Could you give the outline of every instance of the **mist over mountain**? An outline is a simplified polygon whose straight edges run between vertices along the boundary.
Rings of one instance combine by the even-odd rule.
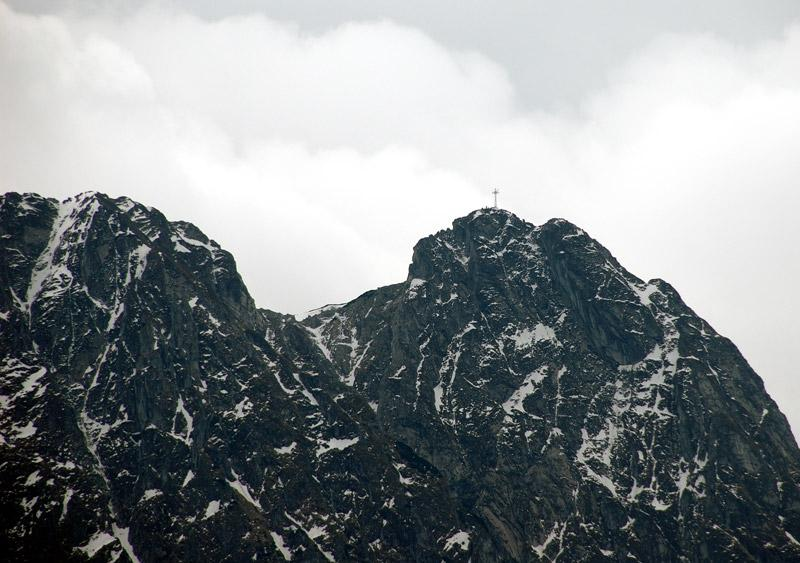
[[[502,209],[479,209],[416,244],[406,281],[370,291],[345,304],[325,306],[301,318],[257,308],[237,272],[234,258],[191,223],[169,221],[158,211],[131,200],[91,192],[60,202],[33,194],[8,193],[0,202],[0,556],[13,561],[91,560],[96,561],[605,561],[800,560],[800,452],[782,413],[736,347],[690,309],[666,281],[637,279],[582,229],[560,218],[535,226]]]

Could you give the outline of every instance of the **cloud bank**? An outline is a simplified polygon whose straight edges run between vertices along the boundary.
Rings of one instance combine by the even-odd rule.
[[[351,23],[316,34],[257,14],[209,21],[156,5],[114,16],[19,14],[0,2],[0,185],[5,190],[35,191],[60,198],[89,189],[129,196],[158,208],[172,218],[191,220],[233,253],[258,305],[290,313],[349,299],[372,287],[402,280],[416,240],[490,200],[490,188],[499,187],[502,206],[535,223],[562,215],[585,228],[640,277],[662,277],[675,285],[689,304],[741,347],[798,430],[800,389],[792,355],[799,337],[800,296],[793,288],[800,272],[799,180],[800,168],[800,26],[789,26],[780,37],[743,47],[710,35],[661,35],[634,58],[620,62],[602,90],[587,93],[581,103],[555,113],[522,106],[506,70],[480,53],[449,49],[418,30],[386,21]]]

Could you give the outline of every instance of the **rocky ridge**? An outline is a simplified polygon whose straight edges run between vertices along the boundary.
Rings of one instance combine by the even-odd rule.
[[[737,348],[688,308],[667,282],[638,280],[586,233],[563,219],[534,226],[503,210],[479,210],[417,243],[406,282],[370,291],[346,304],[322,308],[302,320],[257,308],[240,279],[232,257],[190,223],[168,221],[156,209],[90,192],[61,203],[32,194],[12,194],[0,198],[0,534],[0,552],[15,560],[211,560],[562,561],[800,560],[800,453],[785,419]]]

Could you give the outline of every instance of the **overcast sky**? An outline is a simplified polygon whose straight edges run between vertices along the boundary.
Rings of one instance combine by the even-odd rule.
[[[800,384],[794,356],[800,351],[800,293],[796,289],[800,265],[800,3],[793,1],[630,2],[308,1],[82,2],[0,1],[0,190],[35,191],[59,199],[87,189],[128,196],[162,210],[169,218],[190,220],[234,254],[242,274],[259,306],[294,313],[327,303],[346,301],[373,287],[403,280],[415,241],[491,200],[491,187],[500,188],[500,205],[537,224],[559,215],[581,225],[641,278],[661,277],[674,285],[691,307],[737,344],[800,431]]]

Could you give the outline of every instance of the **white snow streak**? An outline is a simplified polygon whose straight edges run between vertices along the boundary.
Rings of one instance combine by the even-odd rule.
[[[454,534],[447,539],[445,543],[444,551],[448,551],[457,546],[460,550],[465,551],[469,550],[470,538],[470,533],[463,531],[459,531]]]

